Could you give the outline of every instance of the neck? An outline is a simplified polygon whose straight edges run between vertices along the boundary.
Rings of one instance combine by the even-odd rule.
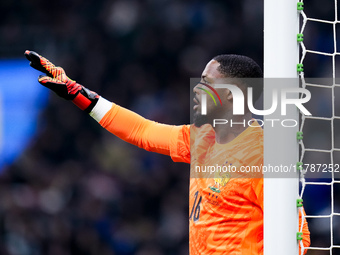
[[[215,130],[215,139],[217,143],[221,144],[225,144],[230,142],[234,139],[240,134],[248,127],[248,123],[252,118],[252,116],[250,112],[246,114],[241,116],[233,116],[228,118],[224,118],[229,121],[228,122],[227,124],[220,125],[216,125],[216,126],[212,128]]]

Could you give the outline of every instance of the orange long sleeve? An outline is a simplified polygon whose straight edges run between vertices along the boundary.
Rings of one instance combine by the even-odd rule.
[[[123,140],[146,150],[171,156],[174,161],[185,162],[190,163],[190,126],[179,126],[162,124],[148,120],[137,114],[114,103],[111,108],[104,116],[99,123],[103,127],[115,135]]]
[[[306,218],[304,218],[303,220],[301,211],[299,211],[299,229],[300,229],[302,221],[303,221],[302,234],[303,232],[302,239],[303,237],[302,242],[304,247],[306,248],[310,246],[310,232],[308,226],[308,224]],[[303,215],[305,216],[306,214],[304,210],[304,208],[302,208]],[[301,248],[299,244],[299,254],[301,254]],[[306,254],[307,250],[308,249],[304,250],[304,254]]]

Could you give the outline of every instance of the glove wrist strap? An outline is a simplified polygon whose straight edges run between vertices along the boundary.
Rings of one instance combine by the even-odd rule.
[[[81,91],[78,92],[76,96],[72,101],[75,105],[79,107],[79,108],[87,113],[90,113],[97,102],[99,98],[98,94],[89,90],[83,87],[82,87]]]

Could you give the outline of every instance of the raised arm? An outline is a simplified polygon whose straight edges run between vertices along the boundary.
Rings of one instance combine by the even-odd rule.
[[[190,132],[190,127],[185,125],[178,126],[162,124],[146,119],[139,115],[129,110],[108,101],[101,97],[91,113],[89,114],[95,119],[107,130],[123,140],[149,151],[155,152],[171,156],[174,161],[186,162],[190,163],[190,146],[189,142]]]
[[[35,52],[31,51],[26,51],[24,56],[29,60],[32,67],[46,74],[47,75],[40,75],[38,79],[39,83],[52,90],[59,96],[67,100],[71,100],[75,104],[82,110],[88,113],[106,129],[118,137],[145,150],[159,153],[171,156],[174,161],[190,163],[190,128],[188,125],[178,126],[161,124],[144,118],[133,112],[108,101],[94,92],[77,83],[69,78],[61,67],[57,67],[48,60]]]

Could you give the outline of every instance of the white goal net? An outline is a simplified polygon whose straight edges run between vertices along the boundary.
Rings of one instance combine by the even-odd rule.
[[[301,15],[301,29],[297,37],[301,47],[301,55],[300,62],[297,67],[300,74],[302,86],[311,92],[312,97],[306,106],[311,112],[313,116],[301,116],[301,125],[297,137],[300,141],[300,158],[298,164],[301,168],[300,189],[300,204],[304,206],[309,227],[311,234],[311,245],[308,249],[307,255],[316,254],[320,255],[329,254],[333,255],[340,254],[340,123],[340,52],[337,44],[340,34],[340,22],[338,18],[338,7],[337,0],[313,1],[313,0],[298,2],[297,7]],[[301,249],[305,248],[300,240]]]

